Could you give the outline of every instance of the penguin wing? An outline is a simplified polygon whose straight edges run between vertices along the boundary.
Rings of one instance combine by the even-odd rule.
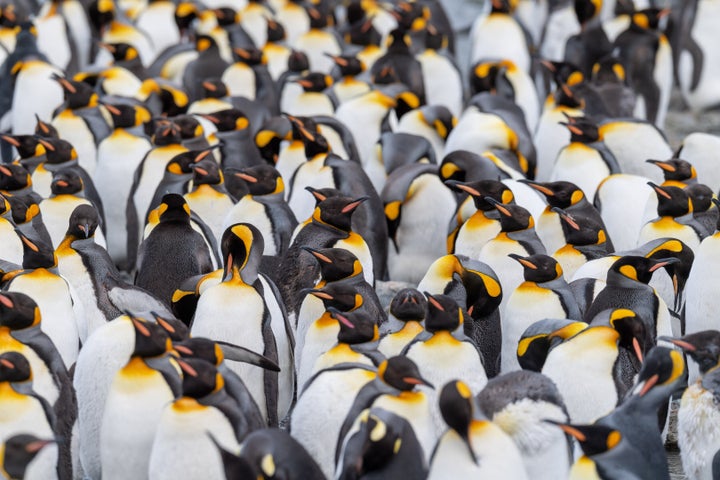
[[[144,223],[144,218],[140,226],[140,220],[137,216],[137,211],[134,199],[135,194],[138,188],[146,160],[152,149],[147,152],[135,171],[132,184],[129,193],[126,208],[127,249],[127,262],[125,267],[127,271],[131,271],[135,269],[138,249],[140,240],[140,231]]]
[[[281,293],[274,281],[266,275],[260,274],[263,285],[269,287],[273,296],[275,297],[276,302],[282,313],[285,330],[288,340],[291,360],[294,364],[295,340],[293,330],[285,304]]]
[[[361,165],[360,158],[354,138],[352,134],[345,124],[330,116],[322,115],[312,117],[316,123],[331,128],[336,131],[342,140],[345,149],[349,157],[348,159]]]
[[[108,279],[108,298],[114,308],[122,312],[129,312],[152,311],[161,316],[165,316],[174,317],[166,304],[147,291],[142,288],[120,282],[114,279]]]
[[[93,107],[91,108],[86,108],[80,109],[77,113],[84,121],[93,135],[96,145],[100,143],[101,141],[112,133],[111,128],[103,116],[99,107]]]
[[[215,261],[215,265],[222,266],[223,262],[220,256],[216,238],[209,226],[194,212],[191,212],[191,221],[198,226],[202,230],[202,234],[209,246],[212,254]]]
[[[267,425],[263,418],[258,405],[242,380],[238,375],[223,363],[218,368],[225,381],[225,388],[228,394],[235,399],[243,412],[249,429],[252,431],[267,427]]]

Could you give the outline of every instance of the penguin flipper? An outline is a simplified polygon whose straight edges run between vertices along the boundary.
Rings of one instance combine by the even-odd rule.
[[[115,281],[115,285],[108,288],[108,298],[113,307],[122,312],[127,311],[133,312],[142,311],[151,311],[155,312],[161,316],[167,316],[174,317],[167,305],[149,292],[139,287],[131,285],[125,284]]]
[[[222,341],[215,341],[220,347],[226,360],[228,360],[245,363],[269,370],[279,372],[280,368],[276,362],[260,354],[241,346]]]

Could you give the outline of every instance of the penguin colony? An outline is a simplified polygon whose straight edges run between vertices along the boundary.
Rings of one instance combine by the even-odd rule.
[[[672,86],[677,85],[687,107],[698,113],[720,105],[720,55],[717,48],[718,1],[487,0],[470,33],[469,75],[457,68],[454,33],[440,1],[224,0],[17,0],[0,4],[0,477],[10,479],[510,479],[670,479],[665,442],[669,401],[681,397],[676,432],[684,470],[691,479],[720,479],[720,296],[718,137],[694,132],[673,150],[662,133]],[[408,283],[385,308],[375,288],[387,280]]]

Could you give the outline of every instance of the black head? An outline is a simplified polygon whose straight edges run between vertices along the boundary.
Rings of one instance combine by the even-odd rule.
[[[77,153],[72,144],[65,140],[57,138],[45,138],[43,139],[39,139],[40,143],[44,146],[46,151],[45,153],[48,164],[59,164],[67,162],[76,161],[78,157]]]
[[[204,98],[224,98],[228,96],[228,91],[227,86],[223,83],[221,79],[217,78],[213,78],[205,80],[201,83],[202,90],[201,97]]]
[[[288,66],[287,71],[296,73],[300,73],[306,71],[310,68],[308,56],[304,52],[296,50],[292,50],[288,58]]]
[[[135,343],[132,355],[143,358],[154,357],[165,354],[171,347],[171,341],[169,336],[165,329],[155,323],[127,314],[130,318],[135,332]]]
[[[363,62],[353,55],[338,55],[338,56],[327,54],[326,55],[331,58],[337,67],[337,68],[341,77],[360,75],[365,70],[365,66]]]
[[[166,172],[175,175],[188,176],[188,179],[193,173],[193,166],[197,163],[211,155],[212,149],[208,147],[208,149],[182,152],[171,159],[166,166]]]
[[[233,49],[233,52],[237,61],[244,63],[250,66],[254,66],[261,65],[267,63],[262,50],[255,48],[248,47],[242,48],[237,47]]]
[[[172,342],[179,342],[188,339],[190,334],[188,326],[179,319],[169,316],[162,316],[152,311],[151,313],[157,324],[166,331]]]
[[[650,163],[660,168],[663,171],[664,181],[674,181],[683,182],[697,178],[697,173],[694,167],[690,163],[685,160],[677,158],[674,158],[662,161],[650,159],[646,160],[647,163]]]
[[[202,137],[204,134],[204,130],[199,120],[192,115],[187,114],[185,115],[178,115],[173,118],[172,123],[178,128],[181,139],[186,140]]]
[[[319,202],[316,207],[312,216],[313,221],[332,226],[348,233],[351,229],[352,216],[355,211],[368,197],[362,197],[355,199],[348,197],[338,196],[336,197],[329,197]]]
[[[38,114],[35,114],[36,124],[34,134],[41,137],[46,137],[59,138],[59,134],[56,128],[49,123],[42,120]]]
[[[81,177],[74,169],[64,168],[54,172],[51,187],[51,191],[53,195],[61,195],[63,194],[72,195],[83,191],[84,185]]]
[[[642,318],[638,316],[635,312],[629,309],[618,308],[609,312],[608,322],[620,335],[619,346],[630,352],[638,361],[638,365],[642,364],[645,354],[651,350],[655,343]],[[594,319],[593,325],[597,324]]]
[[[508,14],[512,13],[512,6],[510,0],[491,0],[491,13],[499,13]]]
[[[311,72],[294,81],[302,87],[305,92],[322,92],[334,84],[331,76],[321,73],[315,72]]]
[[[546,282],[562,277],[562,268],[558,262],[552,257],[544,254],[537,254],[525,257],[515,254],[509,254],[509,256],[517,261],[522,265],[524,277],[526,281],[539,283]]]
[[[434,389],[433,385],[422,377],[416,364],[409,358],[405,356],[394,356],[380,363],[378,370],[378,375],[385,383],[401,391],[411,391],[418,385],[424,385]]]
[[[29,296],[20,292],[7,291],[0,293],[0,326],[6,327],[11,330],[19,330],[40,325],[41,319],[40,311],[35,301]]]
[[[320,288],[308,289],[307,293],[312,295],[321,300],[326,310],[332,307],[342,312],[350,311],[360,307],[365,302],[354,286],[344,284],[344,282],[331,282]]]
[[[681,188],[673,186],[661,186],[657,185],[652,182],[648,182],[655,192],[658,200],[657,212],[660,217],[666,216],[675,217],[682,216],[692,211],[692,205],[687,192]]]
[[[638,30],[658,30],[661,20],[670,14],[670,9],[667,8],[663,9],[653,7],[634,12],[631,17],[631,27]]]
[[[404,321],[423,321],[427,307],[427,301],[424,295],[419,291],[413,288],[406,288],[399,291],[392,300],[390,306],[390,313],[399,320]]]
[[[591,425],[578,425],[562,424],[552,421],[546,420],[546,422],[555,424],[566,433],[577,440],[586,456],[590,457],[602,454],[616,447],[623,439],[622,434],[618,431],[606,426],[597,424]]]
[[[353,434],[346,444],[343,461],[344,469],[341,478],[356,479],[375,474],[381,477],[381,473],[402,449],[407,439],[402,437],[403,427],[406,421],[396,415],[381,409],[364,410],[359,416],[359,430]]]
[[[106,110],[110,113],[114,128],[130,128],[142,125],[151,120],[151,114],[145,107],[137,105],[116,104],[102,103]]]
[[[425,30],[427,26],[427,22],[430,18],[430,11],[428,7],[418,2],[399,1],[391,12],[398,24],[398,29],[406,31],[418,31]]]
[[[0,354],[0,382],[24,382],[32,379],[32,373],[30,364],[25,356],[18,352],[13,351],[10,351]]]
[[[685,187],[685,191],[689,196],[693,213],[699,213],[704,212],[712,208],[714,193],[711,188],[704,184],[696,183],[697,184],[692,184]]]
[[[317,8],[310,3],[306,8],[307,12],[310,22],[310,29],[323,29],[328,27],[329,21],[328,15],[325,14],[321,9]]]
[[[209,53],[219,53],[219,48],[216,41],[212,36],[206,35],[198,35],[195,40],[195,47],[197,51],[201,54],[208,52]]]
[[[23,248],[23,260],[22,264],[24,269],[33,270],[37,268],[53,268],[57,266],[57,260],[53,246],[45,242],[35,233],[32,238],[18,229],[14,230],[22,242]]]
[[[592,120],[587,117],[571,117],[567,116],[567,122],[560,122],[560,124],[566,126],[571,134],[571,142],[575,143],[576,142],[586,144],[592,143],[600,140],[601,137],[598,125]]]
[[[534,227],[534,220],[529,211],[519,205],[513,204],[505,204],[498,201],[491,197],[485,197],[485,201],[494,205],[495,209],[500,213],[500,219],[501,227],[503,232],[511,232],[523,230]]]
[[[93,25],[98,32],[102,32],[107,25],[115,18],[115,8],[113,0],[94,0],[89,4],[88,17]]]
[[[353,311],[343,312],[333,307],[329,307],[328,310],[330,316],[339,322],[340,330],[337,337],[339,343],[354,344],[359,344],[369,342],[378,339],[378,329],[376,321],[365,309],[358,309]]]
[[[332,282],[361,274],[362,272],[362,266],[356,256],[351,252],[345,249],[339,248],[330,248],[316,249],[306,246],[300,247],[311,254],[316,260],[320,268],[321,278],[327,282]]]
[[[517,67],[514,63],[508,60],[481,60],[473,65],[470,71],[470,76],[469,80],[472,94],[487,92],[498,95],[513,100],[515,95],[515,89],[512,83],[507,77],[507,73],[516,71]]]
[[[509,204],[514,202],[514,197],[511,190],[502,182],[495,180],[482,180],[471,182],[462,182],[455,180],[445,180],[446,185],[454,190],[467,193],[472,196],[476,209],[484,211],[491,211],[495,210],[495,205],[485,199],[488,197],[492,198],[498,202],[505,204]]]
[[[171,193],[163,196],[160,205],[158,206],[159,220],[161,223],[170,222],[176,222],[189,223],[191,213],[190,208],[183,196],[175,193]]]
[[[224,380],[213,364],[203,359],[197,358],[183,358],[176,360],[183,373],[182,380],[182,392],[183,396],[197,399],[200,399],[224,387]]]
[[[89,205],[79,205],[71,214],[68,227],[66,234],[76,239],[92,238],[99,224],[100,220],[97,210],[93,207]]]
[[[256,196],[279,194],[283,193],[285,188],[283,179],[278,171],[270,165],[265,164],[261,164],[242,169],[232,174],[245,183],[250,194]]]
[[[30,222],[32,219],[41,214],[38,204],[35,199],[30,196],[18,196],[8,195],[6,198],[11,207],[12,219],[16,225],[24,224]]]
[[[357,21],[351,22],[350,26],[345,34],[344,39],[347,44],[360,46],[364,47],[369,46],[379,46],[382,40],[382,35],[374,26],[371,18],[367,17],[363,11],[362,16],[358,16]],[[352,10],[348,9],[348,13],[350,14]]]
[[[619,275],[626,278],[646,284],[650,281],[654,272],[660,268],[672,263],[677,263],[681,260],[672,257],[659,259],[649,258],[638,256],[628,255],[620,258],[614,262],[608,273],[608,279],[613,275]]]
[[[100,45],[102,47],[111,53],[116,63],[130,62],[139,60],[139,53],[135,47],[127,43],[122,42],[120,43],[104,43]]]
[[[217,162],[211,158],[204,158],[197,162],[192,164],[191,167],[193,170],[193,185],[218,185],[223,183],[223,175]]]
[[[686,365],[683,356],[679,351],[656,345],[647,355],[638,376],[633,393],[641,397],[648,395],[657,399],[667,401],[671,394],[686,387]]]
[[[178,125],[171,121],[164,121],[160,122],[157,122],[156,129],[152,139],[153,144],[157,146],[163,146],[175,144],[180,144],[183,139],[181,133],[181,131]]]
[[[232,108],[215,112],[211,114],[206,114],[200,115],[214,124],[218,131],[222,132],[227,131],[243,130],[249,128],[249,121],[246,115],[238,109]]]
[[[598,15],[602,7],[602,0],[574,0],[574,9],[579,23],[583,25]]]
[[[720,332],[716,330],[707,330],[690,334],[677,338],[659,337],[659,340],[663,340],[671,342],[692,358],[698,365],[701,373],[704,374],[713,368],[717,366],[720,361]]]
[[[526,180],[520,180],[521,183],[524,183],[540,193],[544,196],[551,207],[555,207],[565,209],[580,202],[586,198],[583,192],[578,186],[573,183],[565,181],[545,182],[537,182]]]
[[[554,346],[584,330],[589,327],[587,323],[565,319],[545,319],[532,323],[523,333],[518,343],[516,352],[518,361],[522,369],[539,372],[541,371],[550,349]]]
[[[542,59],[540,63],[552,76],[556,84],[568,87],[578,84],[584,80],[584,76],[579,67],[571,62],[559,61],[553,61]]]
[[[16,150],[21,159],[25,159],[43,155],[45,154],[44,146],[39,142],[39,138],[34,135],[9,135],[5,134],[0,136],[0,139],[13,146]]]
[[[223,355],[222,351],[217,343],[209,339],[201,337],[191,337],[180,342],[174,343],[174,349],[184,358],[196,358],[204,360],[214,365],[218,366],[223,361]]]
[[[3,470],[12,478],[25,478],[27,467],[31,463],[44,447],[50,444],[55,443],[55,439],[42,439],[30,434],[18,434],[6,439],[4,447],[4,453]]]
[[[446,424],[452,429],[459,434],[466,444],[474,461],[475,459],[475,454],[469,442],[469,428],[474,416],[475,404],[473,395],[468,385],[462,381],[458,380],[452,380],[444,385],[440,393],[439,400],[439,406],[441,414]]]
[[[221,7],[213,10],[219,26],[224,28],[235,24],[239,19],[239,14],[233,8],[227,7]]]
[[[606,243],[607,237],[603,225],[594,218],[582,215],[572,215],[560,208],[554,207],[551,210],[559,215],[561,222],[561,226],[567,243],[574,246],[599,245]]]
[[[277,20],[269,19],[267,21],[267,42],[273,42],[271,43],[281,42],[286,39],[286,32],[284,27],[281,23],[276,21]]]
[[[445,295],[431,295],[425,292],[427,299],[427,312],[425,318],[425,326],[426,330],[432,333],[440,331],[453,331],[462,326],[464,319],[464,315],[457,303],[452,297]]]
[[[277,163],[283,140],[290,140],[293,132],[293,128],[291,122],[286,118],[282,116],[276,116],[264,123],[261,128],[255,135],[255,144],[261,155],[265,160],[273,165]]]
[[[64,97],[67,107],[71,109],[78,109],[88,107],[93,107],[97,106],[98,98],[97,94],[92,86],[85,82],[65,78],[57,75],[52,75],[53,80],[57,81],[63,90]]]
[[[11,191],[20,190],[32,184],[30,174],[26,168],[19,164],[12,163],[14,164],[0,164],[0,190],[5,191]]]
[[[607,55],[596,62],[593,66],[591,79],[594,84],[601,85],[615,84],[624,85],[628,84],[627,74],[620,58],[612,55]]]
[[[252,284],[257,278],[258,272],[264,249],[264,240],[260,231],[251,224],[239,223],[226,228],[221,240],[221,249],[224,261],[224,280],[241,278],[246,284]]]

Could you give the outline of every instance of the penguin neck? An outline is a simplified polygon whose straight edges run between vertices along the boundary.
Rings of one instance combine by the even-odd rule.
[[[426,341],[426,344],[448,343],[453,344],[459,344],[461,341],[455,338],[450,331],[446,330],[438,330],[440,331],[433,332],[431,337]]]
[[[261,259],[254,258],[255,256],[251,255],[248,259],[244,266],[239,267],[237,264],[231,264],[229,269],[227,269],[224,275],[223,282],[234,283],[248,285],[253,285],[258,279],[259,275],[258,268]]]

